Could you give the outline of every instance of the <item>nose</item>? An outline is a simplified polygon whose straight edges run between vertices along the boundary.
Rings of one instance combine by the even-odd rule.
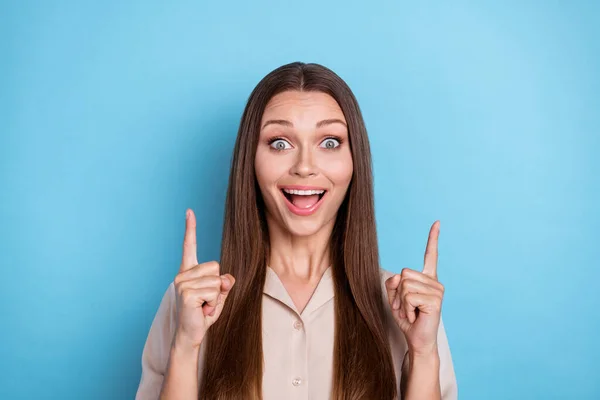
[[[290,171],[291,174],[300,177],[309,177],[317,175],[317,168],[315,164],[314,165],[313,155],[310,149],[306,147],[297,152],[297,157],[296,161],[292,167]]]

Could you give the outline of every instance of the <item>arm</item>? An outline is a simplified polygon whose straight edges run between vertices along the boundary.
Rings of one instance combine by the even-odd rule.
[[[219,275],[220,266],[216,261],[198,264],[196,250],[196,221],[194,213],[189,208],[186,212],[186,229],[184,240],[182,261],[179,272],[165,294],[151,327],[142,356],[142,376],[135,400],[197,400],[200,374],[198,363],[202,353],[201,346],[208,328],[219,318],[228,294],[235,283],[235,278],[229,274]]]
[[[439,375],[440,365],[440,360],[437,348],[430,354],[423,354],[423,355],[407,352],[403,362],[403,370],[401,384],[401,399],[406,400],[428,399],[429,400],[442,400]]]
[[[435,221],[431,227],[424,257],[424,265],[421,272],[404,268],[401,273],[390,277],[385,282],[388,300],[395,321],[405,337],[409,349],[403,363],[403,376],[400,393],[403,400],[455,400],[457,396],[456,383],[448,343],[441,319],[442,302],[445,288],[438,280],[437,272],[439,221]]]
[[[175,299],[175,289],[173,283],[171,283],[165,293],[153,320],[144,346],[141,361],[142,373],[135,400],[155,400],[159,399],[162,384],[165,377],[170,356],[170,350],[174,335],[176,306]]]
[[[198,400],[198,386],[200,346],[188,342],[182,337],[176,333],[176,313],[175,286],[171,284],[164,295],[153,321],[145,344],[142,356],[142,375],[135,399],[140,400],[171,400],[188,399]]]
[[[442,319],[440,319],[440,324],[437,337],[437,354],[432,354],[431,357],[414,355],[407,350],[403,360],[400,387],[401,400],[413,400],[415,394],[419,395],[423,398],[432,398],[446,400],[457,400],[458,396],[458,391],[456,378],[447,337]],[[432,388],[434,392],[433,397],[424,397],[427,391],[426,387]],[[442,396],[440,397],[435,397],[436,394]]]
[[[198,397],[198,368],[199,346],[195,346],[185,342],[186,341],[176,335],[171,346],[166,375],[163,382],[160,395],[160,400],[196,400]]]

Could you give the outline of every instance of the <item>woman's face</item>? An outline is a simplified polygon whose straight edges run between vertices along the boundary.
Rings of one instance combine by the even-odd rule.
[[[286,91],[274,96],[269,102],[262,117],[260,134],[255,161],[255,172],[266,207],[267,217],[295,236],[306,236],[314,234],[323,227],[334,223],[337,212],[345,196],[352,177],[353,165],[346,123],[343,113],[337,102],[328,94],[317,92]]]

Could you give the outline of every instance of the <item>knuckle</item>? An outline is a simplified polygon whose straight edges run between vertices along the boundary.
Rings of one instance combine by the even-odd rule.
[[[389,277],[385,282],[386,287],[389,289],[394,289],[394,280],[397,275],[392,275],[394,276]]]
[[[204,300],[208,301],[212,301],[211,302],[216,300],[220,293],[219,289],[209,288],[205,291],[206,294]]]
[[[409,279],[403,279],[400,284],[401,289],[404,291],[408,289],[410,284],[410,283]]]
[[[192,239],[188,237],[184,239],[184,246],[192,246],[196,245],[196,240]]]
[[[406,277],[410,276],[411,270],[408,268],[403,268],[401,272],[401,273],[402,278],[408,278]]]
[[[195,299],[195,295],[192,291],[188,290],[183,290],[181,294],[181,298],[184,304],[188,305],[192,303]]]
[[[399,288],[397,295],[400,299],[400,301],[404,301],[403,300],[408,292],[407,291],[405,288]]]
[[[203,277],[203,280],[205,280],[206,284],[210,285],[212,287],[216,287],[220,288],[221,283],[221,279],[219,276],[209,275],[211,276],[207,276]]]
[[[219,270],[219,263],[215,261],[208,261],[210,262],[203,263],[202,266],[205,270],[213,272],[218,272]]]
[[[176,275],[174,279],[174,283],[176,286],[180,285],[185,282],[186,278],[185,271],[184,272],[180,272]]]
[[[180,283],[182,279],[181,277],[181,273],[179,273],[175,276],[174,281],[175,286],[178,286]]]
[[[178,280],[180,281],[176,282],[175,283],[175,287],[178,294],[182,295],[185,290],[186,284],[185,286],[185,281]]]

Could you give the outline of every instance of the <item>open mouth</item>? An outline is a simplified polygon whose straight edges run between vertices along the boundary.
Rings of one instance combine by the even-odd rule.
[[[316,211],[327,191],[323,189],[307,190],[303,190],[282,188],[281,191],[286,200],[288,207],[293,213],[301,215],[309,215]]]

